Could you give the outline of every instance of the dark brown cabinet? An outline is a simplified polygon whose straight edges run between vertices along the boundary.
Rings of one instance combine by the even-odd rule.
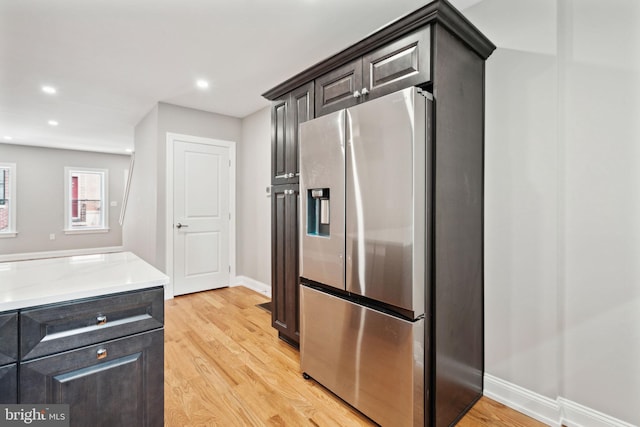
[[[441,427],[455,424],[483,393],[484,342],[483,331],[483,233],[484,85],[485,61],[496,47],[446,0],[433,0],[418,10],[399,19],[321,62],[299,73],[263,94],[265,98],[274,101],[273,135],[287,135],[286,130],[295,126],[288,119],[292,90],[313,83],[314,91],[308,95],[314,100],[316,117],[380,97],[411,86],[417,86],[434,96],[432,128],[434,171],[427,190],[432,208],[430,215],[433,229],[428,244],[431,257],[424,259],[430,280],[425,295],[425,310],[430,321],[424,332],[430,359],[425,405],[425,425]],[[298,186],[274,186],[272,193],[272,274],[273,324],[283,339],[298,343],[298,279],[298,199]],[[282,172],[274,166],[274,177]],[[276,183],[298,183],[294,181],[272,181]]]
[[[299,188],[297,184],[274,186],[272,192],[272,325],[278,330],[280,338],[295,345],[299,344],[299,306],[298,302],[299,294],[298,265],[298,232]]]
[[[161,426],[163,422],[163,354],[163,330],[156,330],[66,352],[21,363],[20,371],[20,401],[32,403],[70,404],[70,426]]]
[[[299,178],[298,125],[314,117],[314,85],[311,81],[274,100],[272,107],[272,185],[272,298],[273,302],[272,313],[272,324],[278,331],[281,338],[295,345],[299,343],[298,314],[298,257],[297,253],[298,231],[298,184]]]
[[[314,117],[314,85],[310,83],[297,88],[273,102],[272,109],[272,185],[297,183],[299,176],[298,153],[298,125]]]
[[[16,362],[18,358],[18,316],[16,312],[0,313],[0,403],[5,404],[17,403],[17,366]]]
[[[355,105],[359,102],[360,94],[362,87],[362,60],[358,59],[340,67],[320,77],[315,80],[315,88],[316,96],[315,100],[318,116],[325,114]]]
[[[385,95],[407,87],[424,85],[430,81],[430,38],[431,27],[427,26],[405,36],[389,44],[368,53],[360,58],[318,77],[315,81],[315,99],[317,116],[319,116]]]
[[[117,425],[162,426],[164,421],[164,291],[162,287],[139,290],[22,309],[17,312],[0,314],[0,403],[70,404],[70,426],[112,426]]]

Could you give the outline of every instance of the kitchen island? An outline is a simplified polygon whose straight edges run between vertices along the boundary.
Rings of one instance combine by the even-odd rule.
[[[158,426],[163,425],[164,299],[164,287],[169,281],[168,277],[130,252],[113,253],[0,263],[0,403],[41,404],[69,404],[70,426],[117,425]]]

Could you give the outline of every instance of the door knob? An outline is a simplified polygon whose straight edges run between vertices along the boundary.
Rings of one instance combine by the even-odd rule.
[[[177,223],[176,228],[180,229],[184,227],[185,227],[185,228],[189,226],[185,224],[186,225],[180,224],[182,223]]]

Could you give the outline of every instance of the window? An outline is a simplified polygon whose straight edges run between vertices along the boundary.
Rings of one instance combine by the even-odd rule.
[[[108,214],[107,193],[108,171],[103,169],[76,168],[66,167],[65,172],[65,234],[97,232],[108,232]]]
[[[16,226],[16,164],[10,163],[0,163],[0,238],[7,237],[14,237],[17,235]]]

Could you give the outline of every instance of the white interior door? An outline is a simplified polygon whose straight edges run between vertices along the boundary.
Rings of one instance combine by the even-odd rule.
[[[175,140],[174,145],[174,201],[173,224],[174,250],[174,295],[184,294],[228,286],[230,277],[229,250],[230,229],[229,224],[229,172],[230,166],[229,148],[225,146],[209,145]]]

